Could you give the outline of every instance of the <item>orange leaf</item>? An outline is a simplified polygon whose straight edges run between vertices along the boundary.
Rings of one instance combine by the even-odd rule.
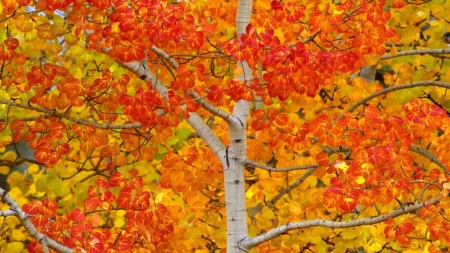
[[[278,125],[283,126],[287,124],[289,120],[288,116],[287,115],[283,113],[284,114],[280,114],[275,117],[275,121]]]
[[[311,133],[315,136],[319,136],[323,135],[326,125],[327,127],[327,122],[328,118],[327,115],[323,115],[319,116],[314,120],[310,123],[309,129]]]

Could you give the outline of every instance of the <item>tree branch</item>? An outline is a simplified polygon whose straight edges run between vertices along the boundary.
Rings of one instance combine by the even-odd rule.
[[[72,253],[73,250],[61,244],[39,232],[30,220],[28,215],[20,208],[18,204],[4,189],[0,188],[0,194],[2,201],[10,206],[10,210],[0,211],[0,216],[16,216],[25,228],[29,235],[34,238],[44,246],[44,250],[50,248],[58,252],[63,253]]]
[[[280,191],[273,199],[269,201],[267,205],[269,208],[273,206],[280,198],[289,192],[293,189],[300,185],[303,181],[315,171],[319,166],[311,168],[306,172],[296,181],[292,184]]]
[[[91,121],[77,118],[55,111],[43,108],[18,103],[10,101],[0,99],[0,104],[6,104],[12,106],[21,108],[35,111],[45,113],[45,114],[61,118],[63,118],[78,124],[88,126],[95,126],[96,128],[103,129],[123,129],[138,128],[142,126],[142,124],[140,123],[123,124],[119,125],[109,124],[102,124],[95,121]]]
[[[344,116],[346,112],[352,112],[358,107],[364,104],[368,101],[382,95],[398,90],[412,88],[422,86],[434,86],[446,88],[450,88],[450,83],[441,82],[437,81],[422,81],[418,82],[415,82],[407,84],[404,84],[396,86],[392,86],[382,90],[374,93],[356,102],[351,106],[345,110],[342,114],[337,117],[332,124],[332,125],[335,123]]]
[[[216,155],[219,160],[225,165],[225,146],[209,128],[196,113],[189,113],[189,118],[185,120],[189,123],[198,134],[206,143]],[[151,70],[144,66],[138,62],[129,62],[125,63],[117,60],[120,66],[132,72],[136,75],[142,80],[146,82],[153,82],[153,88],[159,92],[165,100],[168,100],[168,90],[162,82],[158,80]]]
[[[423,148],[418,146],[412,145],[410,145],[409,150],[419,154],[427,158],[432,162],[436,164],[446,171],[448,174],[449,172],[445,165],[440,162],[438,158],[434,154]]]
[[[394,218],[404,214],[414,212],[423,207],[427,205],[433,205],[438,203],[441,197],[438,197],[426,202],[420,203],[398,209],[386,214],[374,217],[368,218],[363,218],[349,221],[341,222],[318,219],[307,221],[288,223],[284,225],[265,233],[253,238],[246,238],[239,242],[239,246],[242,250],[247,251],[256,246],[269,240],[286,233],[292,230],[303,228],[315,227],[316,226],[332,228],[344,228],[375,224],[382,222],[388,219],[389,217]]]
[[[421,55],[428,54],[432,55],[443,54],[450,54],[450,49],[420,49],[416,50],[412,50],[399,52],[396,54],[386,54],[380,57],[380,60],[384,60],[403,56],[420,54]]]
[[[209,103],[200,96],[199,94],[192,90],[191,89],[188,93],[201,107],[213,114],[223,119],[228,123],[232,124],[236,124],[238,123],[234,121],[229,113]],[[157,48],[156,46],[152,46],[151,49],[153,52],[168,62],[174,69],[178,69],[178,63],[166,52],[161,49]]]
[[[312,168],[316,168],[320,166],[317,164],[309,165],[297,166],[282,168],[278,168],[266,166],[258,163],[252,160],[246,158],[243,162],[245,166],[246,165],[251,165],[268,171],[275,172],[284,172],[298,170],[304,170]]]

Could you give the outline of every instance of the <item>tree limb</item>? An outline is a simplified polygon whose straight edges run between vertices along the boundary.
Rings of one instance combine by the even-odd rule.
[[[227,112],[209,103],[199,95],[199,94],[192,90],[191,89],[188,93],[201,107],[213,114],[223,119],[228,123],[235,124],[238,123],[233,121],[231,115]],[[168,53],[163,50],[156,47],[157,46],[152,46],[151,49],[153,52],[168,62],[174,69],[178,69],[178,64]]]
[[[267,205],[269,208],[273,206],[280,198],[289,192],[293,189],[300,185],[303,181],[305,181],[307,177],[308,177],[316,170],[318,166],[316,167],[311,168],[306,172],[297,180],[292,184],[282,190],[272,199],[267,203]]]
[[[380,57],[380,60],[384,60],[403,56],[420,54],[421,55],[428,54],[432,55],[443,54],[450,54],[450,49],[420,49],[416,50],[412,50],[399,52],[396,54],[386,54]]]
[[[35,111],[44,113],[48,115],[54,116],[59,118],[63,118],[78,124],[88,126],[94,126],[100,129],[123,129],[138,128],[143,125],[140,123],[134,123],[117,125],[111,124],[102,124],[95,121],[91,121],[77,118],[55,111],[43,108],[33,106],[0,99],[0,104],[6,104],[12,106],[21,108]]]
[[[314,226],[333,228],[344,228],[368,225],[379,223],[384,221],[388,219],[389,217],[394,218],[404,214],[414,212],[427,205],[433,205],[438,203],[441,197],[438,197],[426,202],[420,203],[398,209],[386,214],[374,217],[368,218],[363,218],[349,221],[341,222],[318,219],[307,221],[288,223],[282,226],[276,228],[270,231],[253,238],[246,238],[239,242],[239,246],[242,250],[247,251],[256,246],[269,240],[286,233],[292,230],[303,228],[316,227]]]
[[[284,172],[298,170],[304,170],[312,168],[316,168],[320,166],[317,164],[309,165],[297,166],[282,168],[276,168],[268,166],[263,165],[256,162],[247,158],[243,161],[244,165],[251,165],[268,171],[275,172]]]
[[[47,237],[43,234],[39,232],[30,220],[28,215],[22,210],[18,204],[4,189],[0,188],[0,194],[2,201],[10,206],[9,210],[0,211],[0,216],[16,216],[25,228],[29,235],[34,238],[44,246],[44,250],[50,248],[58,252],[63,253],[72,253],[73,250],[52,239]]]
[[[427,158],[432,162],[436,164],[446,171],[448,174],[449,172],[445,165],[440,162],[438,158],[434,154],[423,148],[418,146],[412,145],[410,145],[409,150],[419,154]]]
[[[389,87],[365,97],[356,102],[345,110],[342,114],[337,117],[332,124],[336,123],[339,119],[343,118],[346,112],[352,112],[359,106],[364,104],[368,101],[382,95],[398,90],[412,88],[422,86],[433,86],[446,88],[450,88],[450,83],[448,83],[437,81],[419,81],[421,82],[416,82],[394,86]]]

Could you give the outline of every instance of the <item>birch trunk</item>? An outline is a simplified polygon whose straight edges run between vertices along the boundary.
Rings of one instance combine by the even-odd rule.
[[[224,165],[225,195],[227,218],[227,253],[233,253],[246,252],[238,247],[238,242],[248,237],[248,230],[246,208],[245,190],[244,163],[246,155],[247,143],[247,137],[246,133],[247,123],[247,119],[250,108],[250,103],[242,100],[236,103],[234,107],[233,116],[235,124],[228,124],[230,139],[230,143],[226,153],[226,164]],[[252,7],[252,1],[246,0],[239,0],[236,19],[237,34],[238,38],[245,32],[245,28],[249,24]],[[243,75],[238,79],[245,80],[249,80],[253,79],[251,70],[246,62],[239,62],[243,68]]]

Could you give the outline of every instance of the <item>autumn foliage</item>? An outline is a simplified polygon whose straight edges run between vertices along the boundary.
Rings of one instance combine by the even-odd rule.
[[[210,1],[118,0],[1,0],[0,6],[0,173],[7,176],[7,185],[0,188],[1,202],[0,252],[7,252],[262,252],[360,252],[444,252],[450,249],[450,152],[448,148],[450,135],[450,68],[446,40],[448,25],[446,1],[398,0],[287,1],[269,0]],[[21,148],[24,141],[33,152]],[[23,172],[15,167],[24,164]]]

